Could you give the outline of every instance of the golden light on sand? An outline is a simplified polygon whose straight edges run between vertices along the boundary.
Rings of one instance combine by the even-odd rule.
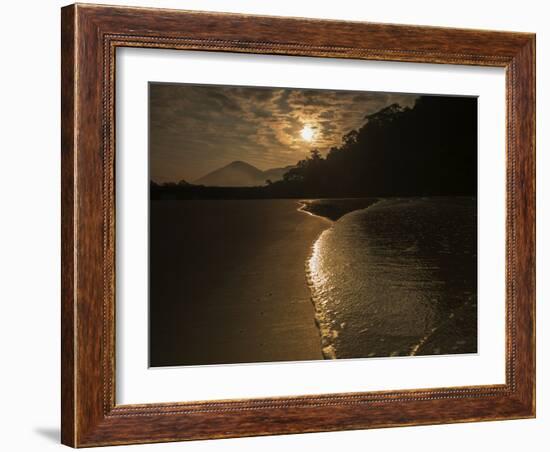
[[[315,130],[309,125],[305,125],[302,129],[300,133],[303,140],[310,142],[312,141],[315,135]]]

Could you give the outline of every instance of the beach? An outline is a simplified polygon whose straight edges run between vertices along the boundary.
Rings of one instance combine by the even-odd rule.
[[[150,246],[150,304],[150,366],[164,366],[288,361],[322,359],[319,331],[316,325],[310,290],[307,285],[305,267],[313,244],[323,230],[331,226],[332,221],[299,211],[301,204],[298,200],[151,201]]]
[[[468,197],[425,197],[421,198],[384,198],[164,201],[151,201],[150,262],[150,365],[155,366],[221,364],[466,353],[477,352],[477,305],[476,200]]]

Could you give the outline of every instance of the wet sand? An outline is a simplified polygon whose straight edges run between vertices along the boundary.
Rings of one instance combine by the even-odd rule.
[[[166,366],[310,360],[322,359],[319,331],[315,324],[310,291],[306,283],[305,264],[313,244],[321,232],[329,226],[331,221],[297,211],[301,204],[296,200],[251,200],[205,201],[151,201],[150,260],[150,366]]]

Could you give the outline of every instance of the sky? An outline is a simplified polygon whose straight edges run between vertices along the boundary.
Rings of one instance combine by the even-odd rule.
[[[236,160],[244,161],[262,170],[293,165],[307,156],[312,149],[318,149],[324,156],[331,147],[340,145],[346,133],[361,126],[365,121],[365,117],[393,103],[398,103],[404,106],[412,106],[418,96],[413,94],[319,90],[292,88],[239,87],[231,86],[151,83],[149,88],[150,140],[150,179],[158,183],[184,180],[191,183],[205,175]]]

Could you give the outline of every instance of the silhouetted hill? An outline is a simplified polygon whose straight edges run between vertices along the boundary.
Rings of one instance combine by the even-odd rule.
[[[293,167],[275,168],[263,171],[243,161],[235,161],[223,167],[209,173],[194,182],[194,185],[200,185],[216,187],[249,187],[266,185],[268,179],[273,182],[283,179],[284,174]]]
[[[477,192],[477,101],[476,97],[421,96],[411,109],[394,104],[365,117],[365,124],[345,135],[340,146],[331,148],[325,158],[315,149],[306,160],[299,161],[297,166],[286,173],[283,181],[276,183],[270,190],[285,193],[300,193],[305,197],[413,196],[456,195],[475,196]]]
[[[216,186],[227,186],[231,187],[238,186],[252,186],[263,185],[265,181],[263,179],[263,172],[250,164],[240,161],[235,161],[223,167],[213,171],[202,177],[194,182],[195,185]]]

